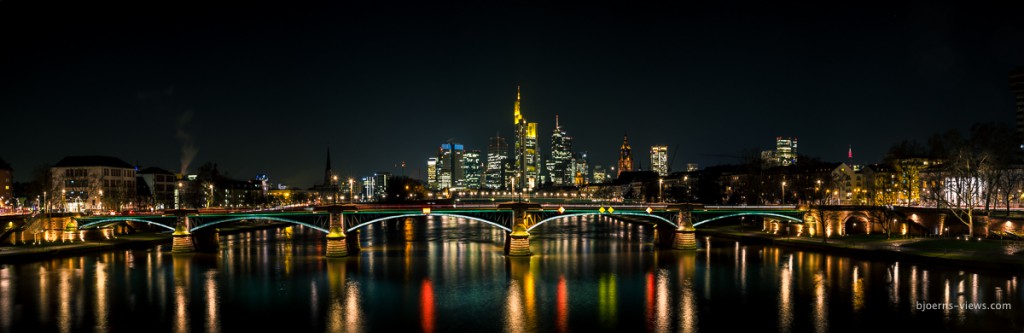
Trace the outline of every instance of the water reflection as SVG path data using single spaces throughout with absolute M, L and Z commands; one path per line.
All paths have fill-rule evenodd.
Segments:
M 360 237 L 363 251 L 349 258 L 324 259 L 323 234 L 305 227 L 224 235 L 218 252 L 172 256 L 165 247 L 104 253 L 42 262 L 0 266 L 0 332 L 60 331 L 129 331 L 150 323 L 163 323 L 157 331 L 236 331 L 251 327 L 269 331 L 509 331 L 646 331 L 669 332 L 732 331 L 751 326 L 769 330 L 825 332 L 855 327 L 871 330 L 887 329 L 892 322 L 923 329 L 1021 331 L 1019 311 L 953 309 L 922 311 L 913 308 L 922 302 L 1007 302 L 1017 309 L 1023 307 L 1017 274 L 949 270 L 900 262 L 863 260 L 796 250 L 702 238 L 701 250 L 693 252 L 657 250 L 641 244 L 653 236 L 653 230 L 607 219 L 570 218 L 546 224 L 532 232 L 532 258 L 510 258 L 502 255 L 503 231 L 467 220 L 436 217 L 395 221 L 366 227 Z

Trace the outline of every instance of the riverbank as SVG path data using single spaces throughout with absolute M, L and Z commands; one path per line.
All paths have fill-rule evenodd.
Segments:
M 144 248 L 160 245 L 169 245 L 172 241 L 171 232 L 141 232 L 132 234 L 120 235 L 112 239 L 83 241 L 63 243 L 50 243 L 39 245 L 17 245 L 0 247 L 0 264 L 16 262 L 49 260 L 49 259 L 116 250 Z M 248 231 L 286 227 L 290 224 L 279 222 L 233 225 L 218 229 L 218 233 L 222 235 L 239 233 Z
M 788 237 L 765 233 L 758 230 L 742 230 L 737 226 L 722 227 L 696 230 L 700 237 L 709 236 L 713 239 L 720 238 L 737 240 L 746 243 L 765 244 L 824 252 L 828 252 L 857 257 L 886 260 L 903 260 L 943 266 L 951 268 L 961 268 L 965 267 L 988 270 L 1024 272 L 1024 256 L 1021 251 L 1024 243 L 989 240 L 969 241 L 940 238 L 898 238 L 888 239 L 883 235 L 862 235 L 837 238 L 829 238 L 827 242 L 822 242 L 822 238 L 800 237 Z

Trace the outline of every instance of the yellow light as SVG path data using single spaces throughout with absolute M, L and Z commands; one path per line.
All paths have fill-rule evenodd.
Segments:
M 602 213 L 604 213 L 606 211 L 604 207 L 603 206 L 599 208 L 599 212 Z
M 608 211 L 609 213 L 613 213 L 614 212 L 614 208 L 610 207 L 609 206 Z
M 422 208 L 422 213 L 426 215 L 429 215 L 431 212 L 431 208 L 429 207 L 426 207 Z
M 565 210 L 564 207 L 560 206 L 558 209 L 558 211 L 561 215 L 562 212 L 563 214 Z
M 651 207 L 647 207 L 645 211 L 649 214 L 652 212 L 652 208 Z

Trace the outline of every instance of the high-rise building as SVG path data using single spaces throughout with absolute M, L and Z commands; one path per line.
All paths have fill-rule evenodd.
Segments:
M 618 163 L 618 172 L 616 175 L 621 175 L 622 172 L 628 172 L 633 171 L 633 162 L 631 153 L 631 149 L 628 143 L 628 136 L 624 134 L 624 139 L 622 145 L 620 149 L 620 155 Z
M 1016 101 L 1016 122 L 1018 135 L 1020 138 L 1024 138 L 1024 66 L 1016 68 L 1010 72 L 1009 79 L 1011 92 L 1014 96 Z M 1020 146 L 1024 149 L 1024 143 Z
M 578 186 L 586 185 L 590 183 L 589 169 L 586 152 L 580 152 L 573 154 L 571 161 L 569 171 L 568 173 L 572 176 L 572 182 L 568 184 Z
M 504 166 L 508 159 L 508 145 L 502 136 L 496 136 L 490 138 L 488 147 L 487 162 L 485 174 L 485 187 L 492 189 L 500 189 L 505 187 L 505 180 Z
M 787 138 L 777 137 L 776 142 L 776 148 L 775 157 L 778 165 L 786 166 L 797 163 L 797 138 Z
M 371 192 L 375 198 L 375 201 L 381 201 L 385 199 L 387 195 L 387 186 L 388 182 L 391 178 L 391 174 L 388 172 L 378 172 L 373 175 L 375 188 Z
M 651 170 L 657 172 L 659 176 L 664 177 L 668 175 L 668 147 L 663 145 L 656 145 L 651 147 Z
M 515 161 L 516 175 L 513 175 L 517 186 L 517 190 L 533 190 L 539 185 L 540 179 L 541 162 L 537 136 L 537 123 L 529 122 L 522 116 L 521 109 L 521 95 L 519 87 L 517 85 L 517 96 L 514 105 L 514 115 L 516 139 L 515 148 Z
M 457 182 L 457 187 L 462 188 L 477 189 L 481 188 L 484 180 L 483 176 L 484 166 L 480 158 L 481 152 L 478 150 L 471 150 L 465 152 L 462 157 L 462 166 L 464 178 Z
M 428 187 L 435 190 L 440 189 L 439 184 L 437 177 L 438 173 L 437 172 L 437 166 L 438 158 L 434 157 L 430 157 L 432 158 L 428 158 L 427 165 L 427 177 Z
M 452 188 L 461 183 L 464 178 L 464 170 L 462 165 L 463 157 L 465 152 L 463 144 L 451 143 L 441 144 L 439 150 L 436 170 L 437 174 L 438 189 Z
M 558 117 L 556 114 L 556 125 L 551 138 L 551 157 L 546 165 L 547 173 L 552 184 L 555 186 L 569 185 L 574 183 L 574 175 L 572 171 L 571 161 L 573 157 L 572 148 L 572 140 L 560 126 Z

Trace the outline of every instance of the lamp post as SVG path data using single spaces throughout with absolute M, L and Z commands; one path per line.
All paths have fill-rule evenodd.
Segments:
M 782 198 L 781 196 L 780 204 L 784 204 L 785 202 L 785 191 L 786 181 L 782 181 L 781 186 L 781 192 Z
M 663 183 L 663 179 L 659 179 L 659 202 L 664 202 L 662 194 Z
M 350 193 L 349 198 L 351 204 L 354 197 L 355 197 L 353 189 L 353 180 L 354 179 L 350 178 L 348 180 L 350 187 Z

